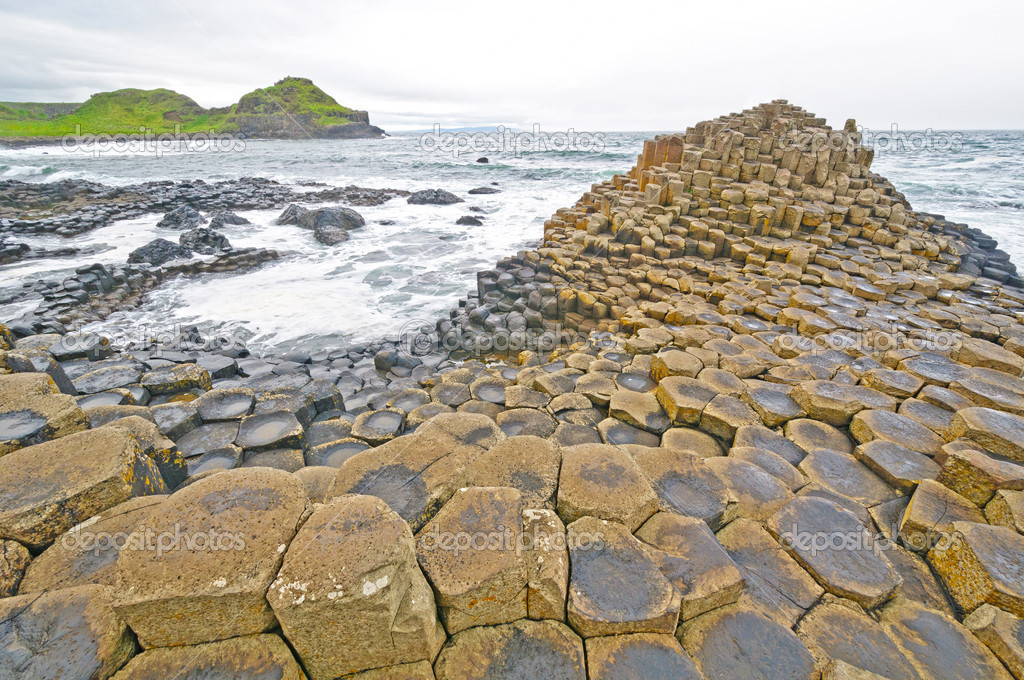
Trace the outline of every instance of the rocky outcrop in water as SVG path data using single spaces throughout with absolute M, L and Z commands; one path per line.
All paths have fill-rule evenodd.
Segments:
M 1013 267 L 987 236 L 914 209 L 871 165 L 851 123 L 843 130 L 779 100 L 647 142 L 634 170 L 601 183 L 546 223 L 542 247 L 511 256 L 478 276 L 478 290 L 436 326 L 349 350 L 261 358 L 211 344 L 194 331 L 120 352 L 96 337 L 0 327 L 0 494 L 0 585 L 8 621 L 73 631 L 22 651 L 14 627 L 0 628 L 0 664 L 47 668 L 68 656 L 66 639 L 84 641 L 72 659 L 80 675 L 142 677 L 168 669 L 228 666 L 291 678 L 378 677 L 427 678 L 507 677 L 838 678 L 1015 677 L 1024 660 L 1019 642 L 1024 606 L 1024 289 Z M 89 539 L 142 524 L 159 537 L 190 528 L 166 548 L 100 550 L 110 569 L 98 569 Z M 117 281 L 90 270 L 89 288 L 115 289 Z M 818 135 L 829 148 L 804 146 Z
M 230 243 L 227 237 L 211 228 L 200 227 L 184 232 L 179 238 L 179 244 L 184 248 L 202 254 L 212 254 L 216 252 L 230 249 Z
M 158 238 L 143 246 L 132 251 L 128 257 L 128 262 L 135 264 L 144 263 L 159 266 L 169 261 L 177 259 L 187 259 L 192 257 L 192 250 L 184 244 L 179 245 L 164 239 Z

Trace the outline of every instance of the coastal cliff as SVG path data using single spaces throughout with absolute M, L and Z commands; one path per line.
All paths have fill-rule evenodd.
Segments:
M 240 347 L 208 349 L 192 331 L 118 351 L 103 336 L 68 332 L 56 319 L 0 331 L 0 621 L 0 667 L 59 668 L 67 675 L 131 680 L 189 671 L 329 680 L 335 678 L 722 678 L 1021 677 L 1024 620 L 1024 288 L 1015 267 L 984 232 L 915 209 L 871 164 L 853 121 L 836 130 L 805 110 L 779 100 L 647 141 L 633 169 L 596 185 L 545 223 L 540 246 L 511 255 L 477 276 L 477 290 L 418 336 L 314 355 L 251 357 Z M 112 304 L 140 273 L 85 270 L 73 285 L 55 286 L 47 309 L 66 309 L 100 288 Z M 57 623 L 70 633 L 24 647 L 18 631 L 51 629 Z M 291 198 L 270 184 L 234 199 L 270 203 Z M 300 223 L 307 211 L 290 205 L 276 224 Z
M 379 138 L 385 134 L 382 129 L 370 124 L 368 113 L 343 106 L 307 78 L 287 77 L 268 87 L 258 89 L 245 95 L 236 103 L 226 107 L 206 109 L 187 96 L 165 89 L 148 90 L 126 89 L 95 94 L 82 104 L 63 104 L 0 102 L 0 142 L 11 144 L 35 143 L 68 135 L 120 134 L 138 137 L 141 127 L 144 134 L 186 135 L 192 133 L 236 134 L 243 137 L 275 139 L 304 139 Z

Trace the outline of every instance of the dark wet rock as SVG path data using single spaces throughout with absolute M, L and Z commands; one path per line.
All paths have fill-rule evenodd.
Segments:
M 740 570 L 747 585 L 743 598 L 748 604 L 773 620 L 787 627 L 792 627 L 802 615 L 819 600 L 824 591 L 810 575 L 794 560 L 764 528 L 762 524 L 751 520 L 737 519 L 717 533 L 717 537 Z
M 291 204 L 275 219 L 274 224 L 281 225 L 297 225 L 299 217 L 309 210 L 296 204 Z
M 420 204 L 449 205 L 457 203 L 464 202 L 464 200 L 453 194 L 447 191 L 439 189 L 428 189 L 415 192 L 407 198 L 407 202 L 411 204 Z
M 680 620 L 688 620 L 715 608 L 735 602 L 744 590 L 745 581 L 740 571 L 705 523 L 698 519 L 660 511 L 647 521 L 636 533 L 637 537 L 651 547 L 654 558 L 662 572 L 681 594 Z
M 583 638 L 628 633 L 674 633 L 679 617 L 680 595 L 661 572 L 648 549 L 622 524 L 600 520 L 594 517 L 585 517 L 567 526 L 571 568 L 567 609 L 569 623 Z
M 763 678 L 767 680 L 811 680 L 818 676 L 814 659 L 799 638 L 789 629 L 770 620 L 758 612 L 741 604 L 716 609 L 681 626 L 677 635 L 683 646 L 692 656 L 707 680 L 720 680 L 746 678 Z
M 179 230 L 192 229 L 198 227 L 207 221 L 194 207 L 184 205 L 167 212 L 161 220 L 155 225 L 159 227 Z
M 456 225 L 467 226 L 482 226 L 483 224 L 482 219 L 477 217 L 468 215 L 460 216 L 456 221 Z
M 856 668 L 863 669 L 893 680 L 917 680 L 918 676 L 913 667 L 877 622 L 858 609 L 824 599 L 799 622 L 796 632 L 822 667 L 831 659 L 843 661 Z
M 969 630 L 952 618 L 927 608 L 920 604 L 903 600 L 886 607 L 881 614 L 881 622 L 891 638 L 922 677 L 938 677 L 962 680 L 977 678 L 991 678 L 995 680 L 1010 680 L 1011 676 L 991 651 L 971 634 Z
M 494 187 L 488 186 L 483 186 L 471 189 L 467 193 L 471 195 L 475 195 L 490 194 L 500 193 L 500 190 Z
M 141 263 L 159 266 L 176 259 L 188 259 L 192 257 L 192 252 L 189 248 L 171 242 L 165 239 L 158 238 L 143 246 L 132 251 L 128 257 L 128 263 Z
M 474 627 L 454 635 L 443 648 L 433 667 L 437 680 L 583 680 L 587 677 L 583 642 L 575 633 L 563 624 L 553 621 L 536 621 L 523 620 L 497 626 Z
M 183 232 L 179 238 L 179 245 L 190 251 L 202 254 L 212 254 L 218 251 L 230 250 L 231 246 L 227 238 L 222 234 L 210 228 L 202 227 Z
M 866 608 L 870 608 L 889 600 L 902 583 L 902 579 L 881 551 L 874 549 L 874 541 L 867 530 L 854 514 L 825 499 L 812 497 L 799 497 L 771 517 L 767 523 L 769 531 L 824 588 L 835 595 L 854 600 Z
M 252 224 L 249 220 L 245 218 L 228 211 L 218 211 L 211 216 L 209 224 L 209 229 L 216 229 L 221 228 L 226 225 L 239 225 Z
M 301 227 L 315 230 L 319 227 L 332 227 L 347 231 L 365 226 L 365 220 L 357 211 L 344 207 L 326 207 L 304 211 L 296 217 L 296 224 Z

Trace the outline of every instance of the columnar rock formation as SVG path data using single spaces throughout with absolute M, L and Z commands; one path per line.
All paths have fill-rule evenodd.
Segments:
M 226 677 L 337 678 L 1022 678 L 1024 666 L 1024 290 L 1008 257 L 980 232 L 916 210 L 870 167 L 852 121 L 841 130 L 781 100 L 647 142 L 634 170 L 597 186 L 546 224 L 543 247 L 510 257 L 479 277 L 479 290 L 427 335 L 447 352 L 421 356 L 393 347 L 354 367 L 346 353 L 257 359 L 147 345 L 120 355 L 95 338 L 55 334 L 21 336 L 0 332 L 0 677 L 148 678 L 185 671 Z M 530 346 L 503 359 L 471 356 L 480 348 L 507 349 L 522 339 Z

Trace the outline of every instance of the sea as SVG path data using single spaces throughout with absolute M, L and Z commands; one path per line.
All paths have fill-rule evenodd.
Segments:
M 239 143 L 66 150 L 54 145 L 0 150 L 0 178 L 43 183 L 78 178 L 117 187 L 155 180 L 269 178 L 309 192 L 309 183 L 414 190 L 433 188 L 448 190 L 467 200 L 451 206 L 413 205 L 398 197 L 380 206 L 356 208 L 367 222 L 344 243 L 333 247 L 319 244 L 306 229 L 272 224 L 281 210 L 237 211 L 253 223 L 222 228 L 232 245 L 274 248 L 283 256 L 252 271 L 172 279 L 148 294 L 139 308 L 118 313 L 86 329 L 100 332 L 161 334 L 190 324 L 210 333 L 240 336 L 255 354 L 345 348 L 435 322 L 475 288 L 476 274 L 504 257 L 539 245 L 545 220 L 558 208 L 572 205 L 592 185 L 632 168 L 649 132 L 592 133 L 587 140 L 510 140 L 508 134 L 471 132 L 443 133 L 433 132 L 397 133 L 380 140 L 245 140 Z M 977 227 L 996 239 L 1019 268 L 1024 264 L 1024 131 L 962 131 L 924 141 L 912 135 L 875 144 L 874 168 L 905 194 L 913 207 Z M 63 278 L 85 263 L 123 264 L 132 250 L 156 238 L 175 240 L 179 233 L 156 227 L 161 213 L 123 220 L 67 240 L 56 236 L 14 237 L 7 239 L 46 249 L 72 245 L 91 251 L 87 257 L 37 259 L 0 266 L 0 289 L 22 286 L 27 280 Z M 0 321 L 13 319 L 35 304 L 0 308 Z M 482 217 L 482 226 L 457 226 L 458 217 L 472 214 Z M 467 190 L 486 185 L 501 192 L 470 196 Z

